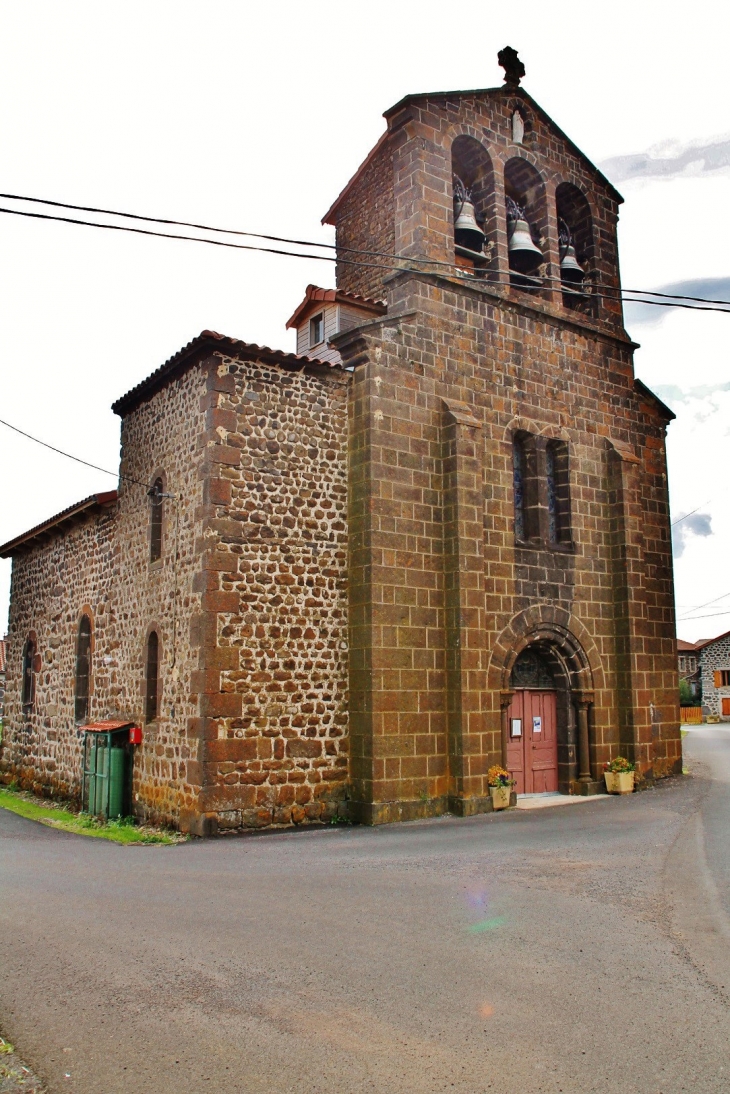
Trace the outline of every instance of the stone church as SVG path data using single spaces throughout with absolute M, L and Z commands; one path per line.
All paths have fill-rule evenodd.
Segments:
M 522 793 L 586 794 L 600 789 L 604 761 L 628 755 L 646 781 L 681 771 L 665 434 L 673 413 L 633 375 L 633 345 L 623 327 L 616 231 L 620 195 L 520 85 L 523 67 L 510 48 L 499 54 L 506 82 L 496 89 L 409 95 L 385 112 L 387 129 L 323 219 L 337 230 L 336 290 L 310 286 L 287 325 L 296 331 L 297 353 L 268 349 L 206 330 L 113 405 L 122 422 L 119 490 L 91 496 L 0 548 L 13 562 L 2 776 L 43 793 L 80 799 L 86 742 L 100 726 L 114 729 L 127 758 L 126 809 L 198 834 L 344 817 L 371 824 L 451 813 L 467 815 L 492 809 L 486 778 L 490 764 L 506 764 Z

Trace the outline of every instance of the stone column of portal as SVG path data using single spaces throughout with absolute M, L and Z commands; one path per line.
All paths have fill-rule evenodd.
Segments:
M 611 546 L 613 586 L 617 697 L 620 751 L 635 763 L 642 773 L 651 769 L 651 720 L 647 674 L 651 667 L 651 656 L 645 645 L 646 624 L 645 615 L 645 569 L 643 530 L 643 514 L 640 496 L 640 460 L 629 445 L 612 440 L 608 460 L 613 532 Z
M 443 499 L 445 636 L 449 809 L 461 816 L 486 810 L 491 800 L 484 782 L 485 761 L 489 749 L 486 740 L 484 707 L 486 683 L 484 640 L 485 594 L 484 589 L 482 455 L 481 423 L 474 417 L 470 407 L 454 400 L 443 400 L 442 451 Z
M 588 711 L 594 700 L 593 694 L 585 691 L 577 691 L 572 694 L 577 711 L 578 731 L 578 745 L 579 779 L 580 783 L 592 783 L 590 760 L 589 718 Z
M 504 768 L 508 768 L 509 723 L 509 709 L 514 693 L 513 691 L 500 691 L 500 697 L 501 719 L 501 763 Z

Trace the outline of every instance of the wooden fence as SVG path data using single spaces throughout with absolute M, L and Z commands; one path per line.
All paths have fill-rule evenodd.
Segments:
M 680 720 L 682 725 L 697 725 L 702 724 L 702 708 L 699 706 L 680 706 Z

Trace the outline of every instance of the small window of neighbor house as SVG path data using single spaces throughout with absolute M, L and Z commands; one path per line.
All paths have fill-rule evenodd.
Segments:
M 716 670 L 713 674 L 715 688 L 721 688 L 730 687 L 730 670 Z
M 324 341 L 324 317 L 323 313 L 319 313 L 310 319 L 309 324 L 309 345 L 310 349 Z

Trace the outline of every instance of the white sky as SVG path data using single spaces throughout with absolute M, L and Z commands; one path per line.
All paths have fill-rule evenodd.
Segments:
M 727 131 L 727 5 L 699 0 L 675 19 L 671 5 L 615 1 L 610 8 L 583 2 L 459 3 L 400 0 L 280 2 L 153 0 L 119 3 L 0 0 L 0 191 L 323 241 L 332 239 L 319 220 L 384 128 L 382 112 L 408 92 L 498 86 L 503 78 L 495 54 L 510 43 L 528 67 L 524 86 L 593 161 L 649 150 L 660 142 L 711 141 Z M 276 347 L 294 348 L 284 324 L 309 283 L 334 284 L 329 263 L 272 257 L 0 215 L 0 416 L 57 446 L 116 472 L 120 429 L 109 405 L 204 328 Z M 670 430 L 670 486 L 674 516 L 698 508 L 712 517 L 712 536 L 688 534 L 676 566 L 678 612 L 713 617 L 679 623 L 679 634 L 689 640 L 730 629 L 730 514 L 724 501 L 730 445 L 727 352 L 730 316 L 661 311 L 662 320 L 629 327 L 642 348 L 636 355 L 636 373 L 679 413 Z M 730 174 L 727 170 L 617 183 L 625 198 L 620 225 L 624 285 L 650 288 L 688 279 L 730 276 Z M 114 479 L 49 453 L 0 426 L 0 543 L 95 491 L 113 488 Z M 4 623 L 11 564 L 0 561 L 0 634 Z M 692 609 L 725 593 L 717 605 Z

